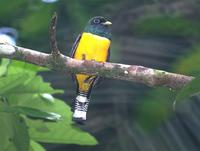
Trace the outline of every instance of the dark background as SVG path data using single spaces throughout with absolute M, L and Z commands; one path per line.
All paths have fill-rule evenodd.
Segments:
M 0 27 L 12 27 L 19 31 L 18 45 L 38 50 L 49 53 L 49 24 L 51 16 L 55 10 L 58 14 L 57 38 L 59 47 L 63 54 L 68 55 L 74 40 L 79 33 L 83 30 L 86 23 L 91 17 L 99 15 L 104 16 L 113 23 L 112 28 L 111 62 L 117 62 L 127 64 L 134 64 L 179 73 L 196 76 L 200 74 L 200 47 L 199 43 L 200 39 L 200 4 L 198 0 L 110 0 L 59 0 L 54 3 L 45 3 L 39 0 L 0 0 Z M 104 79 L 100 85 L 93 91 L 91 103 L 89 108 L 88 119 L 87 123 L 80 127 L 89 132 L 95 136 L 99 142 L 99 145 L 95 146 L 61 145 L 43 144 L 48 151 L 63 151 L 67 150 L 80 151 L 103 151 L 162 151 L 198 151 L 200 146 L 200 119 L 199 115 L 200 101 L 198 95 L 193 96 L 189 101 L 179 104 L 176 111 L 173 110 L 173 103 L 177 91 L 164 88 L 150 88 L 144 85 L 130 82 L 108 79 Z M 75 95 L 75 86 L 72 81 L 71 76 L 49 71 L 41 73 L 46 81 L 50 81 L 54 88 L 64 89 L 66 94 L 57 96 L 70 105 L 72 100 Z

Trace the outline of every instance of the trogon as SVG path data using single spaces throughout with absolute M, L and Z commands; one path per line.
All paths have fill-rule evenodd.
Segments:
M 105 17 L 97 16 L 89 20 L 84 30 L 77 38 L 72 48 L 70 56 L 73 58 L 80 60 L 91 60 L 100 62 L 104 62 L 109 61 L 110 54 L 111 32 L 109 27 L 112 23 L 104 18 Z M 76 94 L 77 92 L 75 99 L 73 99 L 72 104 L 72 109 L 73 113 L 72 120 L 76 122 L 77 123 L 82 123 L 86 120 L 86 116 L 90 100 L 91 92 L 94 86 L 96 85 L 100 78 L 98 76 L 85 74 L 73 74 L 72 76 L 73 78 L 76 82 L 76 88 L 77 86 Z

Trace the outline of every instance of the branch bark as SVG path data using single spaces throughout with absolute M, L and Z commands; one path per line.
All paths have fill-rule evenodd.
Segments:
M 64 55 L 60 54 L 55 58 L 52 54 L 48 54 L 25 48 L 17 46 L 13 46 L 6 43 L 0 42 L 0 57 L 12 59 L 26 62 L 34 64 L 39 66 L 43 66 L 56 71 L 71 73 L 81 73 L 93 75 L 97 75 L 103 77 L 111 78 L 120 80 L 124 80 L 134 82 L 142 83 L 151 87 L 155 87 L 160 86 L 168 87 L 174 89 L 179 89 L 192 80 L 194 77 L 177 74 L 168 72 L 135 65 L 128 65 L 115 63 L 103 62 L 99 62 L 84 60 L 77 60 Z
M 56 11 L 52 17 L 50 27 L 50 45 L 52 52 L 51 51 L 52 54 L 55 58 L 60 55 L 60 52 L 57 46 L 56 33 L 57 18 L 57 14 Z

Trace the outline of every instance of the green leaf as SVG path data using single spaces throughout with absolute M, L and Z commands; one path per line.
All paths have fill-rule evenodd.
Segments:
M 24 80 L 28 80 L 28 75 L 24 74 L 19 74 L 15 75 L 12 75 L 4 77 L 0 77 L 0 95 L 5 95 L 10 92 L 17 90 L 21 85 L 24 81 Z
M 200 93 L 200 77 L 196 77 L 196 78 L 184 86 L 177 95 L 175 101 L 174 105 L 176 102 L 183 101 L 196 94 Z
M 22 94 L 30 94 L 41 93 L 39 94 L 44 93 L 49 93 L 53 94 L 58 93 L 63 93 L 63 90 L 57 90 L 53 89 L 50 85 L 50 83 L 46 82 L 44 82 L 41 76 L 35 76 L 29 75 L 29 77 L 30 79 L 21 84 L 21 86 L 14 90 L 12 93 L 16 93 L 17 95 Z
M 30 147 L 29 151 L 46 151 L 40 144 L 34 141 L 31 141 L 30 143 Z
M 32 74 L 35 75 L 37 72 L 42 71 L 46 71 L 49 69 L 42 67 L 31 64 L 19 61 L 12 60 L 11 64 L 9 66 L 8 70 L 8 74 L 12 74 L 10 75 L 20 73 Z
M 0 71 L 0 76 L 2 76 L 6 74 L 7 72 L 8 65 L 10 64 L 10 59 L 3 59 L 1 60 Z
M 36 118 L 40 118 L 48 120 L 55 121 L 60 120 L 61 116 L 61 115 L 51 112 L 47 112 L 40 110 L 32 108 L 26 107 L 20 107 L 18 106 L 13 108 L 18 112 L 26 115 L 32 117 Z
M 45 101 L 52 102 L 53 103 L 54 102 L 54 98 L 51 94 L 45 93 L 41 94 L 38 95 L 38 96 Z
M 62 116 L 62 120 L 55 123 L 46 122 L 39 120 L 32 120 L 27 118 L 26 120 L 29 127 L 29 129 L 30 137 L 36 141 L 44 142 L 49 143 L 59 143 L 74 144 L 89 145 L 93 145 L 97 144 L 97 140 L 92 136 L 88 133 L 83 131 L 76 127 L 72 125 L 71 118 L 72 114 L 68 105 L 66 105 L 63 101 L 56 99 L 52 102 L 43 101 L 43 99 L 37 95 L 32 96 L 31 98 L 29 94 L 20 97 L 16 95 L 16 101 L 9 101 L 10 104 L 14 103 L 15 106 L 19 105 L 20 106 L 29 107 L 41 110 L 47 112 L 52 112 L 60 114 Z M 11 98 L 14 99 L 15 95 Z M 11 97 L 8 97 L 8 101 L 9 99 Z
M 29 132 L 30 136 L 33 140 L 48 143 L 61 143 L 70 144 L 91 145 L 95 145 L 97 144 L 97 140 L 92 136 L 88 133 L 81 130 L 72 124 L 71 119 L 72 114 L 69 107 L 64 102 L 57 99 L 56 100 L 55 98 L 54 103 L 49 103 L 42 101 L 27 101 L 23 103 L 23 106 L 29 106 L 45 111 L 50 112 L 54 112 L 59 114 L 62 116 L 62 120 L 59 121 L 55 123 L 46 122 L 39 120 L 32 120 L 27 118 L 26 120 L 29 127 Z M 20 104 L 22 103 L 21 101 Z
M 0 113 L 0 136 L 1 134 L 0 141 L 0 150 L 3 151 L 27 151 L 29 148 L 29 137 L 27 129 L 27 127 L 24 121 L 18 114 L 8 113 Z M 1 101 L 0 103 L 1 107 L 3 104 Z
M 44 82 L 41 76 L 29 75 L 30 74 L 20 73 L 12 75 L 11 75 L 4 77 L 0 77 L 0 95 L 4 96 L 8 96 L 11 94 L 16 96 L 17 93 L 17 95 L 32 94 L 37 94 L 50 93 L 54 94 L 55 93 L 63 93 L 63 90 L 54 90 L 50 85 L 50 83 Z
M 1 93 L 5 95 L 8 100 L 8 102 L 11 106 L 15 106 L 15 113 L 21 113 L 33 116 L 37 116 L 45 115 L 42 113 L 56 113 L 60 114 L 63 118 L 59 121 L 55 123 L 45 121 L 41 120 L 33 120 L 26 117 L 25 118 L 29 128 L 29 135 L 34 141 L 38 141 L 50 143 L 59 143 L 74 144 L 89 145 L 93 145 L 97 144 L 96 139 L 88 133 L 81 130 L 73 125 L 72 126 L 71 117 L 72 115 L 70 109 L 64 102 L 54 98 L 49 94 L 60 93 L 64 91 L 58 90 L 54 90 L 50 85 L 50 83 L 44 82 L 41 77 L 33 73 L 25 71 L 27 70 L 16 72 L 12 71 L 10 67 L 10 71 L 5 79 L 0 78 L 0 82 L 2 81 L 4 83 L 0 83 L 0 87 L 2 86 L 2 88 L 6 87 L 6 88 L 2 93 L 2 89 L 0 89 L 0 94 Z M 29 108 L 34 108 L 34 112 L 32 109 Z M 40 110 L 41 112 L 35 111 Z M 13 73 L 17 73 L 13 75 Z M 23 109 L 21 108 L 23 105 Z
M 33 107 L 31 106 L 33 103 L 34 101 L 34 105 L 36 103 L 38 103 L 38 105 L 43 104 L 47 105 L 48 107 L 48 105 L 53 103 L 55 100 L 55 98 L 49 100 L 46 98 L 41 97 L 42 94 L 23 94 L 19 95 L 11 94 L 8 96 L 7 95 L 7 99 L 11 105 L 16 106 L 16 105 L 23 106 L 24 106 L 24 104 L 28 106 L 26 107 Z
M 40 121 L 36 122 L 32 120 L 28 119 L 27 121 L 30 128 L 29 131 L 30 136 L 33 140 L 46 143 L 57 143 L 70 144 L 89 145 L 95 145 L 97 144 L 97 140 L 92 136 L 88 133 L 83 131 L 65 120 L 57 122 L 58 123 L 49 123 Z
M 39 118 L 48 120 L 55 121 L 59 120 L 61 117 L 60 115 L 52 112 L 47 112 L 32 108 L 20 106 L 13 106 L 15 107 L 9 106 L 3 106 L 5 107 L 0 106 L 0 111 L 3 112 L 10 112 L 14 113 L 23 114 L 30 117 L 35 118 Z

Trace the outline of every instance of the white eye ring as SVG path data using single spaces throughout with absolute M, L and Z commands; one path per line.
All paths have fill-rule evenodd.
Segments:
M 100 20 L 99 19 L 95 19 L 92 21 L 96 24 L 99 24 L 100 22 Z

